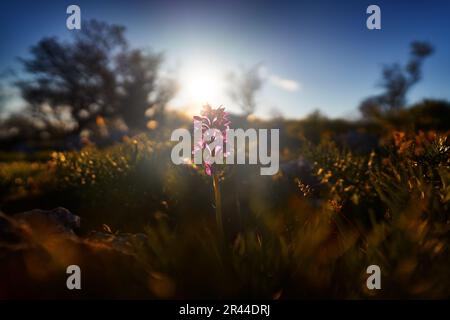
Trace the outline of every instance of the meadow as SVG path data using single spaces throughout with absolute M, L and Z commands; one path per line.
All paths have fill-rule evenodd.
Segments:
M 63 207 L 82 218 L 80 228 L 75 231 L 77 239 L 74 244 L 60 235 L 41 237 L 24 232 L 14 244 L 3 239 L 1 278 L 5 280 L 13 269 L 16 276 L 26 279 L 16 284 L 18 292 L 3 286 L 0 296 L 27 297 L 37 295 L 47 297 L 182 298 L 253 298 L 276 299 L 308 298 L 358 299 L 427 298 L 450 298 L 450 237 L 450 142 L 446 131 L 394 129 L 385 125 L 370 125 L 315 119 L 302 123 L 292 120 L 249 121 L 243 117 L 234 117 L 231 122 L 240 127 L 280 128 L 280 171 L 274 176 L 260 176 L 258 165 L 225 166 L 218 177 L 220 188 L 223 227 L 217 224 L 213 182 L 202 166 L 192 164 L 174 165 L 169 159 L 174 142 L 170 141 L 171 124 L 189 126 L 190 119 L 173 119 L 158 129 L 128 137 L 108 147 L 89 145 L 79 150 L 65 151 L 45 151 L 32 155 L 4 153 L 0 165 L 0 209 L 9 217 L 34 208 L 47 209 Z M 67 292 L 58 284 L 66 262 L 78 262 L 87 276 L 81 293 Z M 382 274 L 382 290 L 368 290 L 366 268 L 374 264 L 380 266 Z M 373 148 L 366 140 L 352 145 L 341 141 L 342 132 L 354 131 L 366 137 L 377 137 Z M 27 261 L 33 261 L 33 268 L 42 271 L 37 273 L 27 268 Z

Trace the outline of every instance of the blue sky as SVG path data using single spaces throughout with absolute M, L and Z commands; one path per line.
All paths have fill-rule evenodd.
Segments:
M 128 38 L 133 46 L 151 48 L 156 51 L 164 51 L 166 56 L 165 70 L 178 76 L 184 89 L 172 104 L 179 107 L 185 102 L 188 89 L 201 69 L 219 84 L 221 77 L 231 70 L 262 63 L 266 82 L 258 99 L 259 105 L 257 115 L 265 116 L 273 107 L 290 117 L 302 117 L 317 108 L 332 117 L 356 117 L 358 103 L 365 97 L 379 92 L 377 85 L 383 64 L 407 61 L 409 50 L 409 43 L 414 40 L 430 41 L 437 50 L 424 64 L 424 78 L 410 93 L 408 97 L 410 103 L 428 97 L 450 99 L 450 18 L 450 1 L 295 1 L 189 1 L 41 1 L 37 2 L 17 0 L 13 2 L 0 4 L 0 71 L 9 68 L 20 69 L 16 56 L 26 56 L 28 48 L 44 36 L 71 37 L 65 26 L 66 8 L 70 3 L 81 6 L 82 20 L 93 18 L 126 26 Z M 369 31 L 366 27 L 366 7 L 375 3 L 381 7 L 382 30 Z M 223 92 L 223 82 L 214 88 L 216 96 L 210 102 L 227 104 L 232 110 L 236 108 Z

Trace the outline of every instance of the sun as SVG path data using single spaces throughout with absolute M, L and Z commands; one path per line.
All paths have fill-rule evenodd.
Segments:
M 224 85 L 223 80 L 217 68 L 211 65 L 202 64 L 192 65 L 184 68 L 180 80 L 181 90 L 180 94 L 186 104 L 202 105 L 206 103 L 215 104 L 220 104 L 224 94 Z

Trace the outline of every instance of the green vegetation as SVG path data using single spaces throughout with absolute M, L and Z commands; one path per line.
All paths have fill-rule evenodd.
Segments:
M 38 207 L 45 209 L 63 206 L 82 218 L 81 236 L 94 229 L 106 231 L 117 236 L 129 232 L 147 234 L 144 243 L 131 243 L 134 254 L 143 267 L 140 271 L 121 270 L 125 272 L 144 272 L 148 277 L 148 292 L 141 297 L 169 298 L 174 297 L 203 298 L 256 297 L 273 299 L 330 297 L 337 298 L 448 298 L 450 294 L 449 208 L 450 196 L 450 145 L 447 134 L 395 132 L 380 139 L 379 145 L 369 153 L 357 152 L 337 142 L 327 134 L 320 135 L 320 142 L 313 143 L 297 130 L 289 130 L 287 121 L 282 140 L 289 152 L 284 152 L 280 173 L 274 176 L 260 176 L 257 166 L 229 166 L 221 177 L 223 223 L 225 234 L 225 246 L 221 245 L 215 221 L 211 180 L 200 168 L 190 165 L 175 166 L 170 161 L 171 144 L 168 139 L 143 134 L 104 149 L 91 146 L 78 151 L 49 153 L 47 162 L 12 161 L 0 163 L 0 181 L 2 210 L 8 214 Z M 380 265 L 382 272 L 382 290 L 369 291 L 366 287 L 366 267 L 372 264 Z M 308 172 L 287 169 L 286 164 L 299 155 L 310 165 Z M 287 148 L 296 141 L 297 148 Z

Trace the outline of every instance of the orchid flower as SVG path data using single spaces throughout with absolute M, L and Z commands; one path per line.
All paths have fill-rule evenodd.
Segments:
M 210 156 L 214 156 L 220 153 L 223 153 L 223 148 L 222 146 L 216 146 L 213 151 L 208 145 L 207 141 L 211 142 L 218 137 L 214 136 L 208 136 L 208 129 L 216 129 L 220 132 L 223 143 L 226 143 L 227 131 L 231 123 L 229 119 L 229 113 L 225 112 L 225 107 L 220 107 L 214 110 L 210 105 L 206 104 L 201 112 L 201 116 L 194 116 L 193 119 L 201 123 L 202 135 L 202 139 L 194 145 L 193 154 L 207 150 Z M 209 161 L 204 159 L 203 164 L 205 169 L 205 173 L 210 176 L 214 173 L 214 169 L 213 164 Z M 224 153 L 225 158 L 229 153 Z
M 207 104 L 203 108 L 201 112 L 201 116 L 194 116 L 194 120 L 201 123 L 201 140 L 194 145 L 193 154 L 207 150 L 207 151 L 211 157 L 222 153 L 225 158 L 228 154 L 223 152 L 223 146 L 226 142 L 227 136 L 227 131 L 231 123 L 229 119 L 229 115 L 222 106 L 216 109 Z M 221 196 L 219 182 L 219 178 L 214 165 L 207 159 L 203 159 L 203 164 L 205 169 L 205 173 L 213 178 L 213 185 L 215 200 L 216 221 L 220 239 L 224 240 L 224 233 L 222 219 L 222 215 Z M 212 151 L 207 142 L 211 142 L 218 138 L 222 138 L 222 145 L 215 146 Z M 207 135 L 211 132 L 207 129 L 217 129 L 212 137 Z M 218 134 L 222 136 L 214 136 Z

